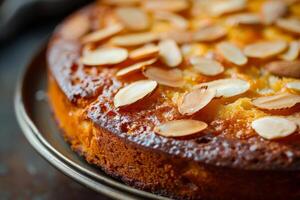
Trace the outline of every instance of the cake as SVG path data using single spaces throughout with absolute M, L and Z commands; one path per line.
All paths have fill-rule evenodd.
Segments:
M 87 6 L 68 17 L 54 32 L 49 42 L 47 54 L 48 72 L 48 91 L 49 101 L 56 120 L 65 138 L 73 150 L 85 158 L 87 162 L 98 167 L 111 176 L 133 187 L 167 197 L 177 199 L 203 199 L 207 200 L 248 199 L 262 200 L 275 199 L 300 199 L 300 61 L 299 57 L 300 45 L 300 3 L 296 0 L 129 0 L 102 0 Z

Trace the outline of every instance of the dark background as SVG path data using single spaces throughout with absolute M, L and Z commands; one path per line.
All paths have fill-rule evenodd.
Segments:
M 19 75 L 35 53 L 47 40 L 56 25 L 70 12 L 80 6 L 87 3 L 89 1 L 75 0 L 0 0 L 0 200 L 13 199 L 30 199 L 37 200 L 60 199 L 108 199 L 90 190 L 70 179 L 54 168 L 37 154 L 26 140 L 21 131 L 17 123 L 14 112 L 13 104 L 14 92 Z

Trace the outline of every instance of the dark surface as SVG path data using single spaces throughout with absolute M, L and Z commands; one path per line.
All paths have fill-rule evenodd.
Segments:
M 53 30 L 55 22 L 50 25 L 42 27 L 37 27 L 33 30 L 28 31 L 24 31 L 16 38 L 0 46 L 0 137 L 0 200 L 11 199 L 32 199 L 37 200 L 60 199 L 108 199 L 100 195 L 78 184 L 55 169 L 38 155 L 28 143 L 22 133 L 16 121 L 13 106 L 13 99 L 16 82 L 20 73 L 26 64 L 47 38 L 50 33 Z

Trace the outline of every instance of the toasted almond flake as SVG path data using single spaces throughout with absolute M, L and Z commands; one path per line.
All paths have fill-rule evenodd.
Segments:
M 133 46 L 142 45 L 148 43 L 149 43 L 158 39 L 158 36 L 154 33 L 148 32 L 144 32 L 146 33 L 136 33 L 119 36 L 112 38 L 111 42 L 116 45 L 121 46 Z
M 172 24 L 176 27 L 184 30 L 188 28 L 189 22 L 183 17 L 174 13 L 163 11 L 159 11 L 154 13 L 154 17 L 159 20 L 169 21 Z
M 216 90 L 216 94 L 215 97 L 230 97 L 242 94 L 249 90 L 250 86 L 250 85 L 247 81 L 239 79 L 227 78 L 229 79 L 221 79 L 205 83 L 201 83 L 201 84 L 195 86 L 195 88 L 203 88 L 207 87 L 207 88 L 212 90 Z
M 300 81 L 296 81 L 294 82 L 290 82 L 286 84 L 286 87 L 290 89 L 297 90 L 295 91 L 300 91 Z
M 291 32 L 295 34 L 300 34 L 300 20 L 298 19 L 292 18 L 290 19 L 280 19 L 276 21 L 276 25 L 280 28 L 287 31 Z
M 220 54 L 228 61 L 237 65 L 243 65 L 247 63 L 248 61 L 248 59 L 247 58 L 239 48 L 233 44 L 229 42 L 222 42 L 217 45 L 217 49 Z
M 208 125 L 204 122 L 196 120 L 187 119 L 183 119 L 181 120 L 176 120 L 163 123 L 159 125 L 154 128 L 154 132 L 155 132 L 160 135 L 167 137 L 178 137 L 189 136 L 200 132 L 206 129 Z
M 258 58 L 263 58 L 261 59 L 268 58 L 269 58 L 277 55 L 283 52 L 287 47 L 287 43 L 283 41 L 266 41 L 262 42 L 259 42 L 246 46 L 244 50 L 244 54 L 249 57 Z
M 181 44 L 193 42 L 193 33 L 188 31 L 177 30 L 173 31 L 175 30 L 172 31 L 162 32 L 159 34 L 160 39 L 164 40 L 167 39 L 171 39 L 175 41 L 176 43 Z
M 216 25 L 212 25 L 210 26 L 204 27 L 199 29 L 199 30 L 194 33 L 193 38 L 195 41 L 202 42 L 209 42 L 220 39 L 226 35 L 227 33 L 227 32 L 223 27 Z
M 147 13 L 144 11 L 136 7 L 119 7 L 121 8 L 117 8 L 115 12 L 118 17 L 122 22 L 125 26 L 127 28 L 130 30 L 139 31 L 147 29 L 149 26 L 149 19 Z
M 196 71 L 204 75 L 209 76 L 214 76 L 220 74 L 224 72 L 224 68 L 222 64 L 214 60 L 209 59 L 196 56 L 194 56 L 190 58 L 190 62 L 193 66 Z
M 136 5 L 138 4 L 142 1 L 140 0 L 103 0 L 101 1 L 105 4 L 117 6 L 121 6 Z
M 152 57 L 151 58 L 158 56 L 159 52 L 159 48 L 155 45 L 147 45 L 145 46 L 144 46 L 140 48 L 136 49 L 132 51 L 131 51 L 129 55 L 130 59 L 136 60 L 141 59 L 148 58 Z
M 153 59 L 141 62 L 139 62 L 127 67 L 120 70 L 116 73 L 116 76 L 123 76 L 139 70 L 140 70 L 144 67 L 152 64 L 156 62 L 158 60 L 155 58 Z
M 211 6 L 210 7 L 209 12 L 214 16 L 221 16 L 221 15 L 230 13 L 240 11 L 245 9 L 247 4 L 246 5 L 246 0 L 227 0 L 225 1 L 220 1 L 212 2 Z
M 201 88 L 199 89 L 195 89 L 190 92 L 185 94 L 182 99 L 178 104 L 178 108 L 179 112 L 183 115 L 191 115 L 199 111 L 212 101 L 216 94 L 216 91 L 214 90 L 210 90 L 205 88 Z
M 152 80 L 156 81 L 160 84 L 165 85 L 171 87 L 182 87 L 184 83 L 182 71 L 178 69 L 175 69 L 167 70 L 156 67 L 152 67 L 151 65 L 151 67 L 147 67 L 145 71 L 144 70 L 144 75 L 148 78 Z
M 270 0 L 268 1 L 267 1 L 262 5 L 261 14 L 263 22 L 268 25 L 272 24 L 277 20 L 282 17 L 287 13 L 288 9 L 287 3 L 281 0 Z
M 269 140 L 281 138 L 286 137 L 290 135 L 296 131 L 297 127 L 297 125 L 293 122 L 282 117 L 274 116 L 266 116 L 268 117 L 263 117 L 253 121 L 251 125 L 254 130 L 255 130 L 257 134 L 264 138 Z
M 167 39 L 159 42 L 159 54 L 162 61 L 163 62 L 168 66 L 171 67 L 175 67 L 182 63 L 182 57 L 181 52 L 177 44 L 174 40 L 168 39 Z
M 81 62 L 86 65 L 107 65 L 116 64 L 121 62 L 127 59 L 128 55 L 128 53 L 126 49 L 120 48 L 102 48 L 91 52 L 85 55 L 81 58 Z
M 300 116 L 296 114 L 296 115 L 287 116 L 287 119 L 295 123 L 298 127 L 299 130 L 300 128 Z
M 293 41 L 289 43 L 289 47 L 287 51 L 284 54 L 280 55 L 280 58 L 287 61 L 292 61 L 296 59 L 299 55 L 300 49 L 300 45 L 299 41 Z
M 90 33 L 86 35 L 81 39 L 82 43 L 85 43 L 98 42 L 102 40 L 106 39 L 122 31 L 123 30 L 123 26 L 120 24 L 114 24 L 99 30 L 98 30 L 94 32 Z
M 284 93 L 277 94 L 270 96 L 262 97 L 252 100 L 253 105 L 259 108 L 269 110 L 274 110 L 290 108 L 294 106 L 299 103 L 300 103 L 300 97 L 299 95 L 291 94 L 286 92 Z
M 88 32 L 90 29 L 90 22 L 87 16 L 86 16 L 82 14 L 78 14 L 73 17 L 64 24 L 65 25 L 61 27 L 60 32 L 61 33 L 63 38 L 68 39 L 78 39 Z
M 227 18 L 226 23 L 232 26 L 241 25 L 256 25 L 261 24 L 261 20 L 259 15 L 252 13 L 242 13 L 244 14 L 239 14 L 233 15 Z
M 294 78 L 300 78 L 300 61 L 298 60 L 294 60 L 296 61 L 276 61 L 269 63 L 265 66 L 265 69 L 271 73 L 278 76 L 282 76 Z
M 147 10 L 152 11 L 156 11 L 160 10 L 174 12 L 178 12 L 186 10 L 189 6 L 188 2 L 185 0 L 144 0 L 143 3 L 143 7 Z
M 156 81 L 146 80 L 141 80 L 132 83 L 126 86 L 118 91 L 114 98 L 114 103 L 115 107 L 120 107 L 132 104 L 142 99 L 151 93 L 155 90 L 157 86 L 157 82 Z

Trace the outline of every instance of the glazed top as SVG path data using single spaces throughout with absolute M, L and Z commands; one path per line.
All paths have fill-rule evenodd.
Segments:
M 100 126 L 125 139 L 145 147 L 212 165 L 255 170 L 269 169 L 280 170 L 300 170 L 300 133 L 299 129 L 300 103 L 299 89 L 300 67 L 298 57 L 300 46 L 299 40 L 300 30 L 300 3 L 292 0 L 281 1 L 241 0 L 212 0 L 208 1 L 194 0 L 148 0 L 144 1 L 134 0 L 105 0 L 87 7 L 73 14 L 58 27 L 49 44 L 47 58 L 50 70 L 63 92 L 74 105 L 85 110 L 86 116 Z M 192 123 L 197 122 L 196 126 L 183 126 L 174 129 L 174 124 L 166 122 L 177 122 L 182 119 L 192 119 Z

